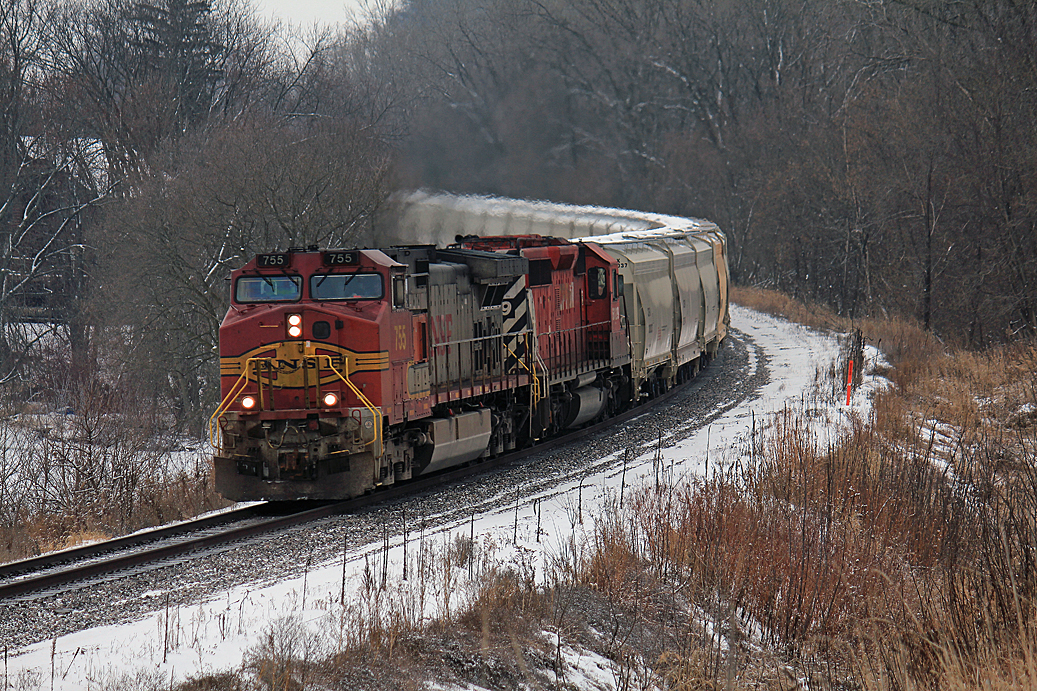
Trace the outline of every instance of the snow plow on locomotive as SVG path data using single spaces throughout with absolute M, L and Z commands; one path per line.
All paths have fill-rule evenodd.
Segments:
M 232 302 L 220 330 L 221 403 L 210 423 L 217 490 L 232 500 L 342 499 L 438 470 L 515 450 L 544 438 L 609 417 L 686 379 L 717 350 L 727 330 L 725 239 L 715 227 L 694 234 L 655 223 L 655 228 L 573 241 L 537 235 L 460 236 L 447 248 L 424 245 L 379 249 L 321 250 L 315 247 L 259 255 L 232 274 Z

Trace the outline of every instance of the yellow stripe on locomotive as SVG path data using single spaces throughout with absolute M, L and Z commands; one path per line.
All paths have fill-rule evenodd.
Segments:
M 247 360 L 254 358 L 263 358 L 269 362 L 269 367 L 250 368 L 246 376 L 251 383 L 258 383 L 257 371 L 264 384 L 272 384 L 280 388 L 300 388 L 314 384 L 312 372 L 304 372 L 305 341 L 283 341 L 257 347 L 237 357 L 220 357 L 220 376 L 240 376 Z M 331 356 L 331 363 L 339 372 L 347 373 L 382 371 L 389 368 L 389 351 L 359 352 L 328 343 L 314 342 L 315 354 Z M 319 383 L 326 386 L 339 380 L 334 372 L 322 369 Z

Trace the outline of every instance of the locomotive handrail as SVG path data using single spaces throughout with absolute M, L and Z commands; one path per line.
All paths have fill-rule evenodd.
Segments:
M 501 339 L 530 334 L 532 331 L 527 329 L 521 331 L 492 334 L 465 339 L 460 339 L 452 341 L 438 342 L 429 345 L 433 348 L 439 348 L 470 343 L 474 344 L 482 342 L 493 341 Z
M 534 405 L 544 398 L 540 394 L 540 384 L 539 379 L 533 370 L 505 343 L 503 343 L 504 346 L 517 362 L 529 372 L 531 376 L 531 392 L 534 398 L 533 403 Z M 529 349 L 527 344 L 527 346 L 527 352 Z
M 249 369 L 252 363 L 269 362 L 273 358 L 264 358 L 254 357 L 247 359 L 241 373 L 209 420 L 209 445 L 216 451 L 220 450 L 215 441 L 215 433 L 219 418 L 229 409 L 230 404 L 244 389 L 247 384 L 247 377 Z M 369 409 L 375 416 L 376 422 L 375 439 L 365 444 L 366 446 L 379 441 L 378 448 L 382 446 L 380 442 L 381 432 L 382 414 L 370 401 L 351 381 L 348 377 L 348 370 L 345 376 L 333 366 L 331 355 L 304 355 L 305 359 L 315 358 L 319 369 L 322 359 L 326 359 L 328 368 L 349 387 L 365 407 Z M 257 382 L 260 377 L 257 369 Z M 349 364 L 347 358 L 346 363 L 347 369 Z
M 611 319 L 567 328 L 547 331 L 538 334 L 539 339 L 544 339 L 548 350 L 547 363 L 541 358 L 538 346 L 537 357 L 544 372 L 549 378 L 560 374 L 560 370 L 565 370 L 567 375 L 586 367 L 595 367 L 594 363 L 607 358 L 593 356 L 590 351 L 583 348 L 573 348 L 571 339 L 580 338 L 586 339 L 584 346 L 594 338 L 610 332 L 597 330 L 611 328 Z M 579 353 L 585 353 L 586 357 L 581 358 Z M 560 362 L 561 357 L 565 360 Z
M 217 423 L 219 418 L 229 409 L 230 403 L 244 388 L 247 383 L 247 376 L 250 365 L 254 362 L 265 361 L 270 360 L 270 358 L 258 358 L 254 357 L 247 359 L 238 378 L 232 386 L 211 417 L 208 424 L 209 430 L 209 440 L 210 447 L 217 451 L 221 449 L 214 443 L 214 423 Z M 256 375 L 259 380 L 258 367 Z
M 534 366 L 539 365 L 546 379 L 550 377 L 550 371 L 540 354 L 539 335 L 534 331 L 532 334 L 532 344 L 531 348 L 527 336 L 527 352 L 532 352 L 533 358 Z M 539 381 L 537 384 L 537 388 L 539 391 Z M 534 372 L 534 380 L 536 376 Z M 540 399 L 534 402 L 539 402 Z
M 318 355 L 317 354 L 304 356 L 308 359 L 312 357 L 317 360 L 318 368 L 318 382 L 319 376 L 320 359 L 327 358 L 327 367 L 346 384 L 357 397 L 376 417 L 375 432 L 375 439 L 370 442 L 365 443 L 365 446 L 377 442 L 376 451 L 381 452 L 384 446 L 381 441 L 382 415 L 381 411 L 374 406 L 358 387 L 355 386 L 348 377 L 348 370 L 349 362 L 348 357 L 345 361 L 346 369 L 346 375 L 344 375 L 335 368 L 332 363 L 332 359 L 330 355 Z
M 541 334 L 543 336 L 582 331 L 587 331 L 593 327 L 610 326 L 612 322 L 609 320 L 584 324 L 578 326 L 561 329 L 546 331 Z

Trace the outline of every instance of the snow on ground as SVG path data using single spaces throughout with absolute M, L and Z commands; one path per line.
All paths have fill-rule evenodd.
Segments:
M 825 407 L 817 416 L 836 430 L 849 413 L 866 414 L 873 385 L 862 386 L 848 406 L 812 396 L 817 373 L 827 371 L 840 350 L 836 338 L 733 305 L 732 326 L 759 349 L 750 348 L 750 368 L 767 367 L 770 380 L 752 397 L 705 428 L 662 450 L 662 464 L 653 450 L 627 462 L 597 463 L 598 475 L 568 480 L 495 512 L 443 525 L 437 533 L 391 539 L 387 551 L 382 544 L 370 544 L 341 561 L 310 566 L 303 578 L 231 589 L 193 607 L 156 612 L 136 622 L 85 630 L 8 653 L 8 679 L 37 679 L 41 688 L 87 689 L 123 676 L 163 679 L 170 685 L 185 678 L 240 668 L 247 652 L 293 621 L 306 626 L 312 639 L 333 647 L 346 622 L 359 608 L 372 607 L 371 584 L 384 578 L 388 588 L 378 596 L 380 607 L 403 608 L 417 618 L 457 611 L 465 602 L 468 568 L 457 568 L 430 584 L 414 577 L 418 560 L 444 554 L 454 540 L 474 535 L 477 553 L 541 579 L 559 554 L 580 545 L 606 501 L 614 500 L 622 489 L 653 482 L 661 467 L 675 479 L 705 473 L 710 465 L 730 462 L 746 449 L 749 436 L 769 415 L 787 406 Z M 611 688 L 608 662 L 586 651 L 567 649 L 571 681 L 584 689 Z M 404 550 L 410 579 L 403 581 Z M 760 362 L 756 352 L 766 353 L 767 363 Z M 346 608 L 340 605 L 340 594 L 346 593 Z

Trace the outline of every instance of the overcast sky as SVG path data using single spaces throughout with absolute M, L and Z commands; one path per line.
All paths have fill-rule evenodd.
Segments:
M 327 24 L 343 23 L 347 18 L 348 13 L 359 10 L 362 0 L 254 0 L 256 9 L 261 16 L 272 18 L 278 18 L 296 25 L 308 26 L 317 21 Z

